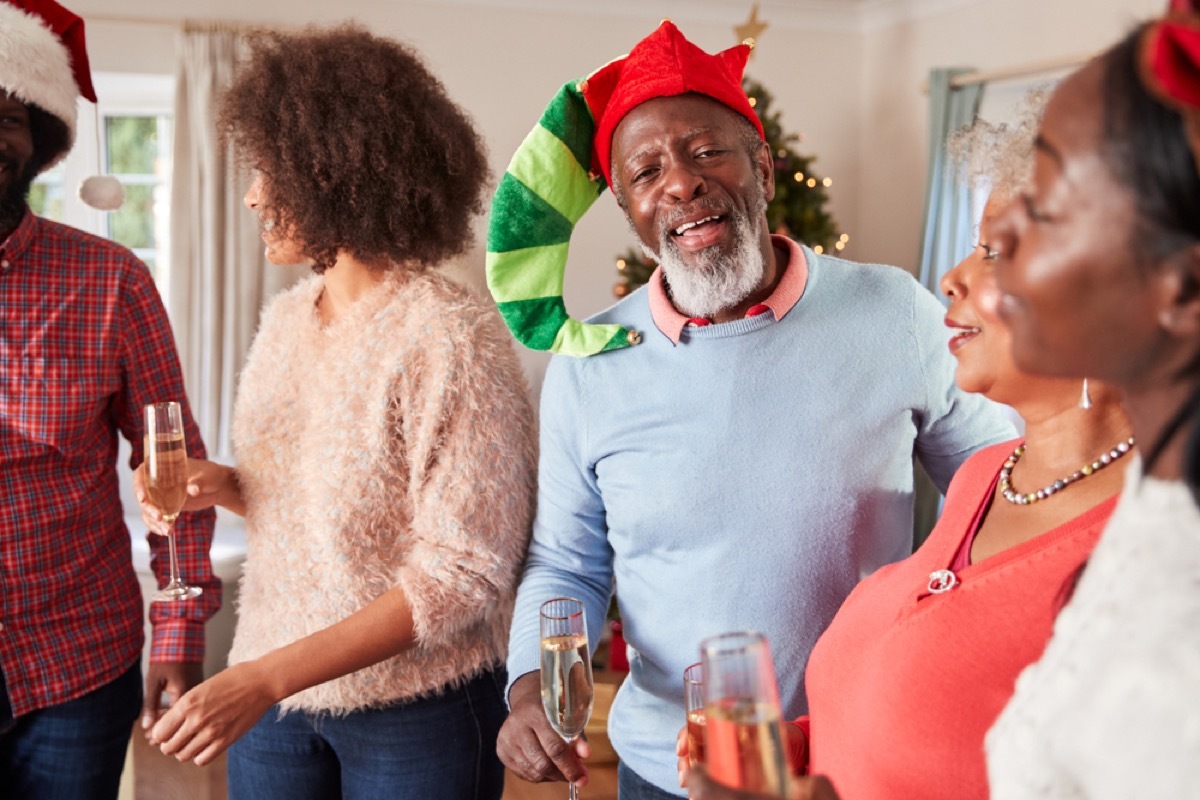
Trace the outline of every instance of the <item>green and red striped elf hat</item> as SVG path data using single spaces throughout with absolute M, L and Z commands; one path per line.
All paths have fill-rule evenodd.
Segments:
M 514 337 L 528 348 L 581 357 L 638 344 L 641 334 L 618 325 L 591 325 L 569 317 L 561 294 L 570 238 L 578 221 L 611 182 L 611 139 L 618 124 L 629 111 L 648 100 L 694 92 L 709 96 L 750 119 L 762 137 L 762 127 L 740 83 L 751 46 L 745 43 L 716 54 L 708 54 L 686 39 L 668 19 L 623 57 L 609 63 L 585 79 L 563 85 L 512 158 L 493 199 L 487 241 L 487 282 L 499 310 Z

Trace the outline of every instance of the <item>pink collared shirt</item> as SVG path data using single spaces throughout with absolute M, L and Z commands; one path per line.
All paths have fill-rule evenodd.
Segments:
M 778 284 L 770 296 L 747 312 L 748 317 L 771 311 L 778 322 L 796 305 L 803 293 L 807 278 L 807 265 L 803 251 L 799 244 L 784 236 L 771 235 L 772 244 L 786 249 L 788 257 Z M 673 344 L 678 345 L 684 328 L 689 324 L 698 325 L 712 324 L 708 319 L 686 317 L 674 307 L 669 298 L 663 278 L 661 265 L 652 274 L 648 283 L 649 305 L 654 324 Z

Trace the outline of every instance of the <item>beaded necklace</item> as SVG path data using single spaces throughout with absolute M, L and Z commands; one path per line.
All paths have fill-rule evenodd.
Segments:
M 1014 490 L 1011 481 L 1011 473 L 1025 451 L 1025 444 L 1020 444 L 1006 460 L 999 473 L 999 489 L 1006 500 L 1013 504 L 1028 505 L 1037 502 L 1061 491 L 1071 484 L 1097 472 L 1127 454 L 1135 444 L 1135 437 L 1131 436 L 1091 462 L 1083 465 L 1080 469 L 1069 475 L 1054 481 L 1036 492 L 1022 493 Z

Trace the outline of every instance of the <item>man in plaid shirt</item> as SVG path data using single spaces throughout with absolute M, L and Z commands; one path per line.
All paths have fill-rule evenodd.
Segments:
M 80 19 L 50 0 L 0 0 L 0 796 L 27 798 L 115 798 L 132 725 L 139 714 L 153 723 L 164 692 L 177 697 L 202 679 L 203 625 L 219 608 L 221 589 L 208 557 L 215 517 L 211 510 L 180 516 L 177 532 L 182 579 L 204 589 L 198 599 L 152 605 L 153 640 L 144 697 L 139 665 L 143 647 L 142 602 L 118 490 L 116 467 L 118 433 L 132 442 L 132 465 L 143 460 L 143 404 L 169 400 L 182 401 L 190 455 L 203 458 L 206 452 L 187 406 L 175 346 L 163 305 L 147 268 L 124 247 L 33 215 L 25 203 L 32 180 L 64 157 L 74 140 L 77 95 L 94 100 Z M 168 574 L 167 540 L 151 535 L 152 563 L 161 586 Z

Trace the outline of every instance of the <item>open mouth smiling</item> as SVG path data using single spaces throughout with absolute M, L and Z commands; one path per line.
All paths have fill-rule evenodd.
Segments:
M 947 318 L 945 322 L 946 326 L 951 329 L 952 335 L 949 344 L 949 348 L 953 352 L 959 349 L 982 332 L 982 328 L 975 326 L 963 325 Z
M 702 216 L 694 215 L 682 222 L 674 223 L 667 230 L 670 239 L 681 251 L 698 252 L 720 244 L 726 239 L 729 219 L 726 214 L 710 214 Z
M 673 229 L 672 233 L 676 236 L 682 236 L 690 230 L 705 225 L 723 220 L 723 216 L 719 215 L 712 215 L 698 220 L 686 222 L 679 226 Z

